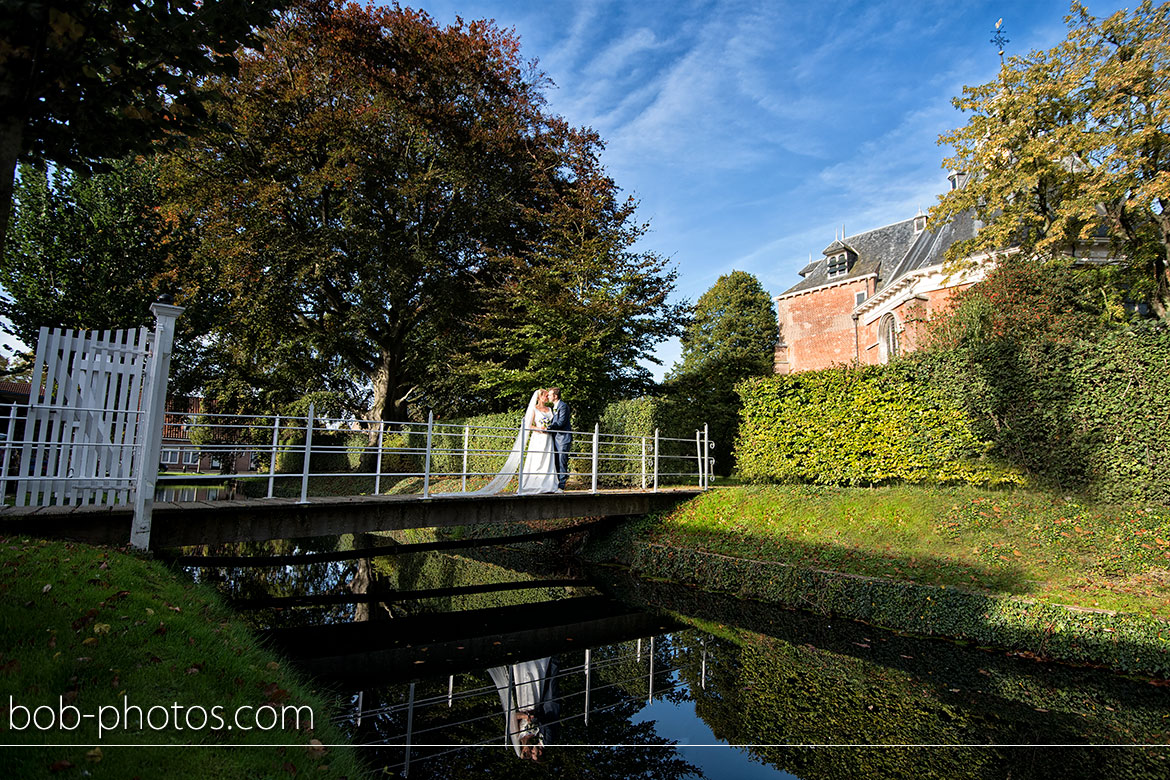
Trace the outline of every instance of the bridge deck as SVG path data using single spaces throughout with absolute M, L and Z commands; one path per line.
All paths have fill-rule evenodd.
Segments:
M 638 490 L 573 491 L 557 494 L 530 495 L 500 494 L 488 496 L 440 495 L 425 499 L 419 496 L 364 496 L 317 498 L 303 504 L 291 499 L 252 499 L 154 504 L 150 546 L 156 549 L 194 545 L 334 535 L 350 533 L 563 518 L 634 516 L 666 509 L 701 492 L 698 488 L 673 488 L 655 492 Z M 6 507 L 0 510 L 0 535 L 25 534 L 70 539 L 96 544 L 124 545 L 130 540 L 132 508 L 124 504 L 44 507 Z

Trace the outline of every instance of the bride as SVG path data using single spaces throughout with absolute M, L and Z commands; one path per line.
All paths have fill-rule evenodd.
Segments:
M 533 393 L 527 406 L 522 425 L 506 461 L 499 471 L 485 486 L 461 495 L 490 495 L 500 493 L 519 470 L 520 476 L 519 494 L 553 493 L 557 491 L 558 484 L 553 445 L 553 435 L 545 430 L 552 417 L 552 409 L 548 402 L 549 396 L 547 389 L 538 389 Z M 523 453 L 523 468 L 517 469 L 521 462 L 521 453 Z
M 548 493 L 557 491 L 558 483 L 554 459 L 553 437 L 546 429 L 553 416 L 548 390 L 539 388 L 534 395 L 525 417 L 525 428 L 531 431 L 525 451 L 524 465 L 521 474 L 519 493 Z

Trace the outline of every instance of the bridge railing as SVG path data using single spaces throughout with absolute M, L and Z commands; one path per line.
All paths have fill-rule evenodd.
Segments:
M 236 497 L 294 497 L 301 501 L 328 496 L 395 494 L 430 496 L 474 491 L 498 475 L 511 455 L 522 464 L 531 433 L 517 428 L 456 424 L 439 421 L 375 421 L 317 415 L 313 406 L 305 416 L 231 415 L 196 412 L 168 412 L 164 419 L 155 498 L 164 501 L 186 501 Z M 712 446 L 705 430 L 696 431 L 693 438 L 666 437 L 656 430 L 653 435 L 635 436 L 601 431 L 598 425 L 591 431 L 573 431 L 568 490 L 597 490 L 618 487 L 652 490 L 674 485 L 709 485 Z M 82 475 L 98 490 L 98 503 L 123 503 L 127 484 L 113 484 L 100 473 L 80 474 L 79 467 L 118 458 L 141 458 L 132 440 L 102 442 L 66 441 L 49 447 L 24 435 L 27 408 L 5 407 L 7 433 L 0 447 L 0 498 L 14 488 L 23 474 L 25 488 L 57 497 L 50 503 L 73 504 L 71 489 Z M 515 473 L 503 491 L 515 491 Z

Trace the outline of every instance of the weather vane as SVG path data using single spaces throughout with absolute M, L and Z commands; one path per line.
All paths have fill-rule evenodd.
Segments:
M 1004 47 L 1006 43 L 1010 42 L 1010 39 L 1006 37 L 1006 31 L 1002 27 L 1004 18 L 1000 18 L 996 23 L 993 31 L 993 36 L 989 41 L 998 47 L 1001 64 L 1003 63 L 1004 51 Z

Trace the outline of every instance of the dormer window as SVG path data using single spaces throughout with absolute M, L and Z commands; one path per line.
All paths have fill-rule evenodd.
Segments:
M 924 231 L 927 223 L 927 216 L 920 211 L 914 218 L 914 231 L 916 235 Z
M 827 273 L 828 277 L 833 277 L 843 275 L 849 271 L 849 257 L 847 252 L 842 252 L 828 257 Z

